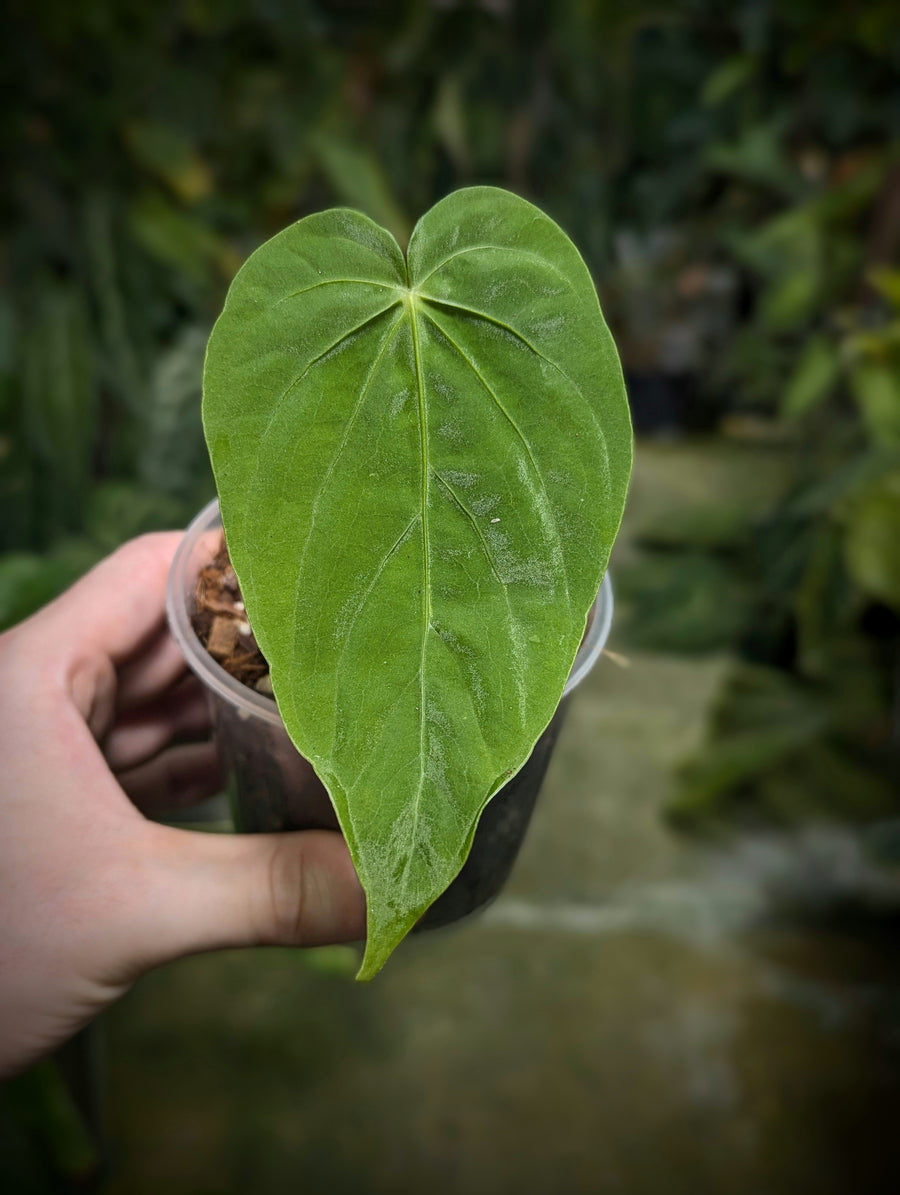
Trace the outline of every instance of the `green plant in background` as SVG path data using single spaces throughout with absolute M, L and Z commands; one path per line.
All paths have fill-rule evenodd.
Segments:
M 209 342 L 204 373 L 203 414 L 229 552 L 286 728 L 328 789 L 367 897 L 368 935 L 360 976 L 368 978 L 462 869 L 485 804 L 521 767 L 556 710 L 604 574 L 622 514 L 631 466 L 631 429 L 619 362 L 585 264 L 562 230 L 530 203 L 495 187 L 456 191 L 423 216 L 412 233 L 406 258 L 391 234 L 357 211 L 336 209 L 301 219 L 256 251 L 237 275 Z
M 768 509 L 710 530 L 710 518 L 700 511 L 670 520 L 663 557 L 645 536 L 650 554 L 631 581 L 642 642 L 655 646 L 729 648 L 738 654 L 701 754 L 686 763 L 670 813 L 683 825 L 731 815 L 795 820 L 813 815 L 870 819 L 896 815 L 900 601 L 900 434 L 900 356 L 897 349 L 900 308 L 897 271 L 866 259 L 890 237 L 896 245 L 900 227 L 885 228 L 879 212 L 890 211 L 900 184 L 893 151 L 865 155 L 840 182 L 741 236 L 728 232 L 763 281 L 754 315 L 740 334 L 738 351 L 729 362 L 750 392 L 776 396 L 768 411 L 757 401 L 757 429 L 767 427 L 787 473 L 780 497 Z M 773 391 L 766 343 L 782 341 L 783 385 Z M 704 618 L 702 611 L 727 594 L 727 613 Z M 662 587 L 654 591 L 645 584 L 653 567 L 662 575 Z M 688 601 L 678 600 L 678 586 L 689 587 L 694 584 Z M 753 383 L 754 360 L 764 379 Z
M 734 658 L 702 750 L 684 766 L 670 812 L 680 825 L 703 826 L 732 818 L 792 821 L 813 816 L 873 819 L 897 816 L 896 779 L 900 749 L 900 510 L 895 502 L 900 466 L 896 263 L 900 254 L 900 153 L 886 114 L 897 111 L 896 71 L 900 48 L 889 6 L 873 3 L 831 13 L 826 22 L 810 5 L 748 5 L 735 12 L 733 53 L 705 76 L 693 114 L 711 122 L 711 142 L 693 164 L 705 229 L 686 219 L 664 235 L 623 242 L 612 281 L 632 334 L 618 335 L 626 361 L 639 371 L 690 372 L 699 380 L 692 395 L 727 437 L 683 450 L 658 450 L 657 469 L 700 467 L 681 504 L 670 502 L 638 522 L 640 553 L 618 579 L 632 607 L 631 638 L 641 646 L 683 651 L 726 650 Z
M 738 666 L 718 712 L 708 753 L 687 766 L 684 787 L 672 811 L 682 818 L 718 810 L 722 797 L 752 796 L 758 812 L 792 818 L 816 813 L 844 817 L 885 817 L 897 812 L 895 777 L 900 739 L 898 713 L 900 602 L 900 442 L 895 421 L 900 417 L 900 362 L 897 355 L 898 307 L 895 271 L 877 270 L 869 274 L 875 290 L 859 306 L 826 316 L 838 326 L 808 338 L 782 403 L 782 423 L 804 439 L 796 449 L 798 478 L 781 503 L 750 534 L 738 566 L 760 574 L 737 641 L 753 664 Z

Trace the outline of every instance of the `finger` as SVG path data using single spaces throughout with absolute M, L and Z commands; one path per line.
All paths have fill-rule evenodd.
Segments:
M 196 804 L 221 791 L 225 781 L 215 745 L 211 743 L 193 743 L 173 747 L 147 762 L 118 774 L 117 780 L 136 807 L 149 816 L 155 816 Z
M 124 664 L 118 671 L 117 710 L 124 711 L 139 705 L 168 690 L 188 669 L 180 648 L 170 635 L 167 628 L 162 627 L 149 642 L 144 650 Z
M 32 624 L 39 627 L 43 639 L 53 644 L 56 654 L 62 652 L 66 665 L 96 655 L 106 656 L 114 665 L 119 665 L 146 644 L 163 626 L 166 581 L 173 556 L 184 534 L 180 532 L 159 532 L 145 535 L 128 542 L 96 566 L 62 595 L 33 617 Z
M 188 678 L 170 693 L 142 709 L 119 719 L 105 737 L 102 744 L 104 754 L 111 769 L 117 772 L 134 767 L 146 761 L 173 743 L 195 741 L 209 736 L 210 724 L 209 706 L 203 687 L 192 678 Z
M 362 939 L 365 932 L 365 900 L 343 837 L 330 831 L 249 835 L 213 835 L 154 825 L 147 827 L 153 834 L 155 863 L 148 878 L 150 886 L 136 906 L 135 914 L 144 921 L 132 938 L 144 948 L 136 966 L 139 971 L 187 954 L 213 949 L 266 944 L 310 946 Z

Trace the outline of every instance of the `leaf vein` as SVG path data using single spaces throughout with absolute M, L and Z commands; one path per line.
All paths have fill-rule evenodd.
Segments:
M 514 667 L 514 677 L 520 718 L 524 727 L 527 706 L 525 685 L 519 665 L 519 653 L 521 649 L 520 637 L 516 633 L 518 624 L 513 612 L 507 585 L 503 580 L 495 564 L 492 553 L 485 537 L 474 515 L 443 476 L 435 470 L 431 470 L 435 477 L 470 523 L 479 538 L 485 555 L 502 591 L 507 610 L 510 629 L 510 637 L 515 658 Z
M 375 286 L 388 290 L 398 291 L 399 289 L 396 285 L 388 284 L 378 280 L 362 278 L 330 278 L 318 281 L 309 286 L 300 289 L 283 296 L 274 302 L 268 310 L 272 310 L 282 303 L 322 287 L 340 284 L 362 284 Z
M 400 549 L 420 517 L 417 512 L 387 551 L 354 609 L 346 630 L 342 647 L 335 665 L 334 703 L 331 756 L 333 757 L 337 731 L 339 682 L 343 661 L 355 626 L 375 588 L 390 561 Z
M 468 520 L 476 533 L 495 578 L 505 592 L 506 584 L 500 575 L 489 546 L 475 516 L 459 497 L 454 489 L 438 471 L 432 468 L 432 474 L 454 503 Z
M 518 256 L 537 260 L 542 265 L 550 269 L 564 281 L 568 289 L 572 286 L 570 280 L 562 270 L 551 261 L 534 251 L 511 245 L 489 244 L 469 245 L 456 251 L 445 258 L 426 275 L 415 284 L 417 289 L 442 269 L 451 261 L 461 256 L 479 251 L 489 251 L 496 250 L 516 253 Z
M 428 515 L 429 491 L 428 433 L 427 410 L 415 301 L 410 298 L 409 305 L 419 410 L 421 465 L 421 517 L 423 550 L 421 650 L 419 671 L 420 677 L 419 725 L 420 731 L 419 770 L 419 780 L 414 803 L 411 838 L 414 842 L 418 827 L 425 774 L 425 730 L 426 720 L 425 675 L 428 638 L 431 627 L 430 554 Z M 408 875 L 409 863 L 408 859 L 403 875 L 405 881 Z
M 359 414 L 363 406 L 369 388 L 391 340 L 402 322 L 402 312 L 390 325 L 382 338 L 362 386 L 353 410 L 345 423 L 340 441 L 331 459 L 311 505 L 307 532 L 300 553 L 298 565 L 298 576 L 302 571 L 306 556 L 315 528 L 316 515 L 323 495 L 342 455 Z M 295 604 L 294 613 L 296 626 L 297 607 Z M 297 590 L 299 594 L 299 580 Z
M 342 333 L 339 337 L 310 360 L 303 370 L 295 377 L 276 399 L 266 425 L 260 436 L 259 445 L 261 449 L 274 423 L 287 396 L 303 381 L 313 368 L 349 338 L 364 328 L 398 304 L 401 300 L 397 299 L 376 311 L 354 326 Z
M 488 382 L 476 363 L 448 332 L 444 326 L 430 313 L 426 312 L 427 317 L 448 341 L 470 368 L 515 432 L 524 448 L 535 475 L 538 486 L 544 498 L 539 507 L 548 517 L 543 520 L 550 531 L 555 542 L 556 562 L 562 574 L 564 590 L 567 600 L 571 606 L 569 581 L 562 539 L 557 519 L 550 503 L 542 471 L 538 465 L 529 441 L 494 389 Z

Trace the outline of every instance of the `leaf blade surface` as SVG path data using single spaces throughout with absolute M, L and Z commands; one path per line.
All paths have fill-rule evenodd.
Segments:
M 262 247 L 238 274 L 210 341 L 204 379 L 204 419 L 230 552 L 288 732 L 328 787 L 368 898 L 368 943 L 361 975 L 370 976 L 461 868 L 486 801 L 522 765 L 558 703 L 618 528 L 630 469 L 630 426 L 618 360 L 586 268 L 566 235 L 534 206 L 496 188 L 472 188 L 449 196 L 423 217 L 412 234 L 407 264 L 392 237 L 362 215 L 342 210 L 306 218 Z

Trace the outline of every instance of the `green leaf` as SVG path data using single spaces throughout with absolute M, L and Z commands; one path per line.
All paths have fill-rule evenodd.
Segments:
M 709 147 L 706 155 L 708 165 L 714 170 L 763 186 L 789 199 L 795 199 L 803 190 L 802 182 L 788 164 L 782 151 L 780 129 L 774 124 L 752 126 L 744 130 L 739 138 L 732 142 L 716 142 Z
M 345 204 L 358 205 L 368 211 L 402 242 L 407 240 L 409 233 L 409 222 L 394 192 L 389 179 L 380 163 L 370 151 L 345 138 L 323 132 L 311 138 L 311 147 L 321 168 L 338 199 Z
M 731 646 L 746 628 L 751 607 L 746 587 L 729 567 L 716 559 L 697 552 L 656 552 L 640 555 L 617 573 L 617 591 L 626 611 L 624 630 L 629 644 L 640 649 L 684 653 L 706 652 Z
M 112 203 L 108 196 L 100 192 L 93 192 L 86 197 L 84 205 L 83 236 L 90 279 L 98 314 L 101 353 L 99 362 L 103 382 L 110 387 L 124 406 L 139 415 L 145 408 L 145 371 L 132 335 L 130 314 L 120 279 L 121 272 L 115 236 Z M 146 313 L 141 311 L 141 319 L 146 321 Z
M 96 563 L 102 553 L 96 545 L 84 539 L 71 538 L 55 543 L 50 550 L 43 553 L 25 552 L 11 552 L 0 555 L 0 631 L 24 619 L 58 595 Z
M 196 492 L 209 477 L 208 465 L 205 458 L 200 413 L 203 361 L 208 336 L 204 329 L 189 324 L 174 343 L 158 358 L 153 371 L 142 421 L 143 441 L 139 452 L 138 473 L 142 480 L 163 493 L 181 497 Z
M 810 411 L 826 399 L 837 381 L 839 370 L 839 356 L 836 348 L 825 335 L 819 334 L 809 337 L 801 352 L 783 395 L 781 403 L 781 415 L 788 419 L 796 419 Z
M 211 172 L 190 143 L 179 131 L 155 122 L 137 121 L 126 125 L 123 135 L 126 145 L 137 164 L 165 183 L 178 198 L 187 203 L 193 203 L 205 197 L 212 190 L 213 182 Z
M 670 820 L 685 826 L 722 813 L 744 787 L 758 781 L 765 773 L 794 757 L 819 740 L 828 727 L 828 714 L 815 692 L 774 669 L 737 662 L 727 675 L 712 716 L 707 735 L 697 751 L 683 761 L 677 771 L 677 791 L 665 810 Z
M 713 813 L 722 796 L 814 741 L 821 731 L 820 722 L 812 720 L 787 724 L 725 736 L 706 746 L 702 755 L 684 765 L 680 772 L 678 792 L 667 807 L 666 814 L 675 822 L 688 822 Z
M 707 107 L 716 107 L 742 88 L 756 74 L 757 62 L 752 55 L 737 55 L 727 59 L 713 71 L 704 84 L 701 94 L 701 103 Z
M 15 390 L 16 343 L 18 339 L 15 312 L 9 294 L 0 294 L 0 420 L 5 429 Z M 5 447 L 4 441 L 0 440 L 0 453 Z
M 36 455 L 52 472 L 53 478 L 68 502 L 79 495 L 87 482 L 98 425 L 98 408 L 95 384 L 95 362 L 88 317 L 83 299 L 77 289 L 66 284 L 48 283 L 41 289 L 23 344 L 22 392 L 27 439 Z
M 233 250 L 212 228 L 193 215 L 180 211 L 159 194 L 148 192 L 139 197 L 131 208 L 131 225 L 134 236 L 146 251 L 181 277 L 190 285 L 201 288 L 210 285 L 215 267 L 222 269 L 233 261 Z
M 189 512 L 176 499 L 166 494 L 147 489 L 133 483 L 110 480 L 94 485 L 84 507 L 84 533 L 105 551 L 111 551 L 126 540 L 148 532 L 162 530 L 183 524 Z
M 767 288 L 761 300 L 760 313 L 765 326 L 772 332 L 785 332 L 797 329 L 814 315 L 820 301 L 821 279 L 817 271 L 804 267 L 798 267 L 797 271 L 778 279 Z
M 477 187 L 453 193 L 424 215 L 411 236 L 408 265 L 391 235 L 360 213 L 341 208 L 307 217 L 259 248 L 237 275 L 208 346 L 204 378 L 204 426 L 218 486 L 226 535 L 252 624 L 271 667 L 276 698 L 290 736 L 327 785 L 368 899 L 368 943 L 360 977 L 371 977 L 465 862 L 481 810 L 527 757 L 558 703 L 620 522 L 631 464 L 631 432 L 619 361 L 586 266 L 562 230 L 534 206 L 497 188 Z
M 868 272 L 867 279 L 869 283 L 891 306 L 896 311 L 900 311 L 900 270 L 879 266 L 871 268 Z
M 875 443 L 891 447 L 900 447 L 900 353 L 884 361 L 862 359 L 857 361 L 850 372 L 851 390 L 860 409 L 866 428 Z
M 850 506 L 846 525 L 845 554 L 848 568 L 853 578 L 863 591 L 900 612 L 900 470 L 886 475 L 868 489 Z
M 467 114 L 463 79 L 460 72 L 454 72 L 443 76 L 438 85 L 433 108 L 432 118 L 436 134 L 458 171 L 465 173 L 469 170 L 471 158 L 467 128 Z

